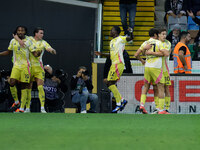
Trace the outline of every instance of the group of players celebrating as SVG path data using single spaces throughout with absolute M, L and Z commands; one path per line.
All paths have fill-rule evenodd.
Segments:
M 46 113 L 45 108 L 44 110 L 45 97 L 45 93 L 43 87 L 45 75 L 45 72 L 43 66 L 42 57 L 44 53 L 45 50 L 53 54 L 56 54 L 56 52 L 44 39 L 43 41 L 44 31 L 45 30 L 40 27 L 35 28 L 33 32 L 34 36 L 27 36 L 27 28 L 24 26 L 18 26 L 15 31 L 13 35 L 13 39 L 11 40 L 7 51 L 0 52 L 0 56 L 5 56 L 11 54 L 13 51 L 13 66 L 10 77 L 8 79 L 8 83 L 10 84 L 10 88 L 11 94 L 15 102 L 13 103 L 12 107 L 11 107 L 13 111 L 18 112 L 30 112 L 31 93 L 32 85 L 33 81 L 36 81 L 39 94 L 39 96 L 41 107 L 41 111 L 42 113 Z M 17 91 L 16 84 L 19 83 L 20 81 L 21 89 L 21 102 L 19 101 Z M 25 109 L 26 106 L 26 111 Z
M 7 51 L 0 52 L 0 56 L 9 55 L 13 50 L 13 66 L 11 74 L 8 80 L 10 86 L 10 90 L 13 98 L 15 102 L 13 103 L 12 107 L 15 112 L 30 112 L 31 90 L 33 81 L 36 81 L 39 93 L 39 97 L 41 105 L 41 112 L 46 113 L 44 107 L 45 99 L 45 95 L 43 87 L 44 82 L 45 74 L 42 61 L 42 57 L 45 50 L 53 54 L 56 54 L 56 52 L 43 38 L 44 34 L 44 30 L 39 27 L 35 28 L 34 33 L 33 31 L 34 36 L 27 36 L 27 28 L 24 26 L 18 26 L 15 31 L 13 35 L 14 38 L 11 40 Z M 170 96 L 169 87 L 171 84 L 169 71 L 168 66 L 169 59 L 169 55 L 171 51 L 171 43 L 165 39 L 167 34 L 166 29 L 162 29 L 158 30 L 152 27 L 149 31 L 150 39 L 144 42 L 140 47 L 135 54 L 135 57 L 145 66 L 144 79 L 144 87 L 142 91 L 140 105 L 140 109 L 142 113 L 147 114 L 147 112 L 144 107 L 146 99 L 146 96 L 151 84 L 153 85 L 155 106 L 156 106 L 156 113 L 161 114 L 169 114 L 170 100 L 171 100 Z M 122 74 L 124 69 L 124 65 L 123 50 L 125 49 L 125 45 L 127 41 L 131 41 L 133 38 L 133 29 L 129 28 L 128 30 L 130 34 L 127 36 L 120 36 L 121 29 L 117 26 L 114 26 L 110 32 L 110 36 L 114 38 L 110 41 L 110 58 L 112 62 L 108 75 L 106 82 L 108 87 L 113 94 L 116 100 L 116 108 L 111 112 L 115 113 L 124 109 L 128 101 L 123 98 L 116 87 L 116 83 L 120 78 Z M 18 98 L 16 85 L 17 81 L 21 83 L 21 104 Z M 146 55 L 146 61 L 140 57 L 141 54 Z
M 148 113 L 144 107 L 146 100 L 146 96 L 151 84 L 153 85 L 154 95 L 155 106 L 156 108 L 154 113 L 163 114 L 169 114 L 169 110 L 171 98 L 170 97 L 169 87 L 171 84 L 169 70 L 168 66 L 169 60 L 169 55 L 171 51 L 171 44 L 166 38 L 167 33 L 166 29 L 162 29 L 158 30 L 152 27 L 149 32 L 150 39 L 144 42 L 140 47 L 135 54 L 135 57 L 140 60 L 143 65 L 145 65 L 144 78 L 144 87 L 142 91 L 140 103 L 140 111 L 144 114 Z M 120 36 L 121 29 L 117 26 L 113 26 L 110 36 L 114 38 L 110 41 L 110 57 L 112 61 L 112 65 L 109 72 L 107 80 L 108 80 L 107 86 L 113 94 L 116 100 L 116 108 L 112 112 L 122 111 L 128 102 L 128 101 L 123 98 L 119 92 L 115 84 L 120 77 L 123 72 L 124 66 L 123 51 L 125 47 L 126 42 L 133 39 L 133 33 L 132 35 L 133 30 L 129 28 L 129 36 Z M 140 57 L 141 54 L 146 55 L 146 61 Z

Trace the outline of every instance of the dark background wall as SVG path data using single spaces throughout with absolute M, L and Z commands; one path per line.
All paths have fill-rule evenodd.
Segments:
M 94 50 L 94 46 L 95 24 L 96 9 L 66 4 L 57 3 L 53 2 L 49 2 L 42 0 L 6 0 L 6 1 L 0 1 L 0 51 L 7 50 L 9 42 L 12 38 L 12 33 L 18 25 L 25 25 L 28 29 L 29 35 L 33 35 L 32 33 L 35 27 L 39 26 L 45 28 L 45 33 L 44 38 L 53 48 L 57 50 L 57 55 L 55 56 L 45 52 L 43 59 L 43 64 L 49 64 L 56 69 L 61 68 L 69 74 L 69 80 L 73 74 L 76 74 L 77 68 L 81 65 L 86 66 L 91 73 L 91 64 L 93 57 L 92 51 Z M 5 57 L 0 57 L 0 69 L 5 69 L 7 70 L 12 68 L 11 56 L 7 56 Z

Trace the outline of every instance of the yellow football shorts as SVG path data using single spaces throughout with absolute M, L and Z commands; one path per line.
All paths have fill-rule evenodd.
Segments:
M 44 81 L 45 77 L 45 73 L 44 69 L 40 66 L 35 66 L 31 68 L 31 81 L 34 81 L 36 77 L 37 78 L 40 79 Z
M 169 73 L 166 71 L 164 72 L 163 73 L 165 81 L 165 85 L 171 85 L 171 82 Z
M 150 83 L 152 82 L 153 85 L 160 83 L 165 83 L 165 80 L 162 69 L 158 68 L 155 68 L 145 67 L 144 78 L 145 82 Z
M 29 67 L 19 68 L 18 68 L 14 66 L 12 69 L 10 78 L 12 78 L 24 83 L 29 83 L 30 82 L 31 72 Z
M 124 64 L 122 63 L 118 63 L 120 64 L 115 64 L 111 65 L 108 75 L 107 80 L 110 81 L 115 81 L 120 79 L 120 77 L 122 74 L 124 70 Z

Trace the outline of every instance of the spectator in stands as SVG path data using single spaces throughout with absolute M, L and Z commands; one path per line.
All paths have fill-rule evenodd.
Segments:
M 167 23 L 168 17 L 169 16 L 171 16 L 175 18 L 179 18 L 186 15 L 187 5 L 187 4 L 186 0 L 166 0 L 165 3 L 165 11 L 166 13 L 164 19 L 165 23 Z
M 89 72 L 88 72 L 86 67 L 82 66 L 80 66 L 78 70 L 76 75 L 74 75 L 71 79 L 71 90 L 72 102 L 76 104 L 79 104 L 80 102 L 81 108 L 81 113 L 87 113 L 86 108 L 86 104 L 89 103 L 91 104 L 91 108 L 90 108 L 89 112 L 96 112 L 96 105 L 98 100 L 98 96 L 96 94 L 92 94 L 91 92 L 93 88 L 93 86 L 91 80 L 89 76 Z
M 176 45 L 180 40 L 180 36 L 181 28 L 179 24 L 175 24 L 173 27 L 173 30 L 168 34 L 166 39 L 171 42 L 171 51 L 170 58 L 172 61 L 173 57 L 173 51 Z
M 194 51 L 195 49 L 194 59 L 199 59 L 200 57 L 200 20 L 198 17 L 197 19 L 197 15 L 196 17 L 192 11 L 187 11 L 188 15 L 188 16 L 192 17 L 193 21 L 197 24 L 199 25 L 199 31 L 196 37 L 195 36 L 194 45 Z
M 53 70 L 51 66 L 50 65 L 46 65 L 44 66 L 45 74 L 45 78 L 43 88 L 44 86 L 45 98 L 45 107 L 47 112 L 60 112 L 61 110 L 60 106 L 62 105 L 58 105 L 61 103 L 60 96 L 60 90 L 61 80 L 53 74 Z
M 124 35 L 128 35 L 129 34 L 128 30 L 127 19 L 127 13 L 129 13 L 129 27 L 133 29 L 135 24 L 135 20 L 136 10 L 137 0 L 121 0 L 119 1 L 120 11 L 120 15 L 123 28 L 124 32 Z
M 175 46 L 173 55 L 174 59 L 174 73 L 179 74 L 191 74 L 192 68 L 192 63 L 191 54 L 189 48 L 188 49 L 187 44 L 190 42 L 191 38 L 190 33 L 185 31 L 183 31 L 182 33 L 181 31 L 180 38 L 180 42 Z
M 200 0 L 188 0 L 188 10 L 191 10 L 194 14 L 196 16 L 200 16 Z

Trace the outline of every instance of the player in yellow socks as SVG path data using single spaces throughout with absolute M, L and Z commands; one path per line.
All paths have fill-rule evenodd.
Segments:
M 162 58 L 163 54 L 158 53 L 158 55 L 157 56 L 151 55 L 147 55 L 146 58 L 146 63 L 140 56 L 141 53 L 145 54 L 147 51 L 151 52 L 155 52 L 155 53 L 159 52 L 160 46 L 159 47 L 160 42 L 157 40 L 158 36 L 158 30 L 153 28 L 149 30 L 149 33 L 150 39 L 144 42 L 135 54 L 135 57 L 143 63 L 141 64 L 145 64 L 144 81 L 144 87 L 142 91 L 140 103 L 140 110 L 143 114 L 147 114 L 147 112 L 144 106 L 146 101 L 146 96 L 151 84 L 151 82 L 154 86 L 158 86 L 154 88 L 158 89 L 158 94 L 157 92 L 159 104 L 162 104 L 164 101 L 164 78 L 162 68 Z
M 12 106 L 12 110 L 14 110 L 20 106 L 20 109 L 17 110 L 17 112 L 24 112 L 24 109 L 27 98 L 27 92 L 28 84 L 30 81 L 30 70 L 29 51 L 25 48 L 20 46 L 19 42 L 13 38 L 10 42 L 10 44 L 7 51 L 1 52 L 0 55 L 1 56 L 9 55 L 13 50 L 13 66 L 12 70 L 11 75 L 8 81 L 10 85 L 10 89 L 12 96 L 15 101 L 13 105 Z M 27 35 L 26 37 L 27 29 L 25 26 L 18 26 L 16 29 L 14 34 L 16 34 L 19 38 L 21 40 L 25 43 L 28 39 Z M 19 81 L 21 84 L 21 106 L 20 104 L 17 93 L 16 84 Z
M 37 27 L 34 31 L 34 37 L 30 37 L 31 44 L 27 46 L 30 52 L 31 70 L 32 75 L 31 76 L 31 81 L 35 80 L 37 82 L 37 86 L 39 94 L 39 96 L 41 107 L 41 112 L 44 113 L 46 112 L 44 108 L 45 99 L 45 95 L 43 87 L 44 83 L 45 74 L 43 66 L 42 57 L 44 53 L 45 50 L 53 54 L 56 54 L 56 51 L 44 40 L 43 39 L 44 33 L 44 29 Z M 28 101 L 30 101 L 29 99 Z M 30 92 L 29 93 L 30 95 Z
M 165 81 L 164 85 L 165 95 L 165 102 L 164 100 L 165 105 L 165 109 L 167 109 L 167 111 L 165 110 L 164 109 L 163 99 L 160 104 L 155 98 L 155 101 L 156 109 L 158 110 L 158 114 L 169 114 L 168 111 L 170 104 L 170 98 L 169 85 L 171 85 L 169 70 L 168 66 L 169 62 L 169 56 L 171 49 L 171 43 L 167 40 L 166 39 L 166 33 L 167 35 L 166 29 L 160 29 L 158 34 L 160 42 L 160 52 L 157 52 L 148 51 L 146 54 L 150 55 L 154 55 L 156 56 L 160 53 L 160 55 L 165 55 L 162 58 L 162 64 L 163 74 Z M 157 89 L 156 92 L 158 92 Z
M 40 27 L 36 27 L 34 31 L 34 37 L 29 37 L 29 40 L 24 44 L 26 48 L 30 51 L 31 72 L 31 83 L 29 84 L 29 88 L 27 96 L 28 98 L 26 107 L 29 108 L 25 111 L 28 112 L 30 112 L 29 107 L 30 109 L 31 93 L 32 85 L 32 81 L 36 81 L 39 94 L 39 96 L 41 107 L 41 111 L 42 113 L 46 113 L 45 108 L 44 110 L 45 99 L 45 95 L 43 87 L 45 75 L 45 72 L 43 66 L 42 57 L 45 51 L 45 50 L 53 54 L 56 54 L 56 51 L 44 40 L 43 39 L 44 33 L 44 29 Z
M 111 112 L 114 113 L 115 113 L 119 111 L 119 110 L 122 111 L 127 103 L 129 102 L 123 98 L 122 97 L 118 90 L 116 86 L 116 82 L 120 79 L 120 77 L 122 74 L 124 69 L 124 65 L 123 50 L 125 49 L 125 45 L 127 41 L 131 41 L 133 38 L 133 33 L 132 35 L 133 29 L 129 28 L 128 30 L 130 34 L 131 35 L 127 37 L 125 36 L 121 36 L 119 35 L 121 31 L 119 27 L 120 26 L 114 26 L 111 31 L 110 34 L 111 38 L 112 36 L 113 38 L 110 42 L 110 58 L 112 62 L 112 64 L 109 71 L 107 79 L 107 85 L 113 94 L 116 100 L 116 108 Z
M 161 29 L 159 32 L 159 39 L 161 42 L 160 47 L 160 51 L 164 53 L 165 56 L 163 58 L 163 63 L 162 61 L 163 69 L 163 73 L 165 80 L 165 110 L 163 110 L 165 114 L 168 114 L 169 111 L 171 98 L 170 95 L 169 87 L 171 84 L 169 69 L 169 56 L 171 52 L 171 43 L 167 40 L 166 39 L 167 33 L 166 29 Z

